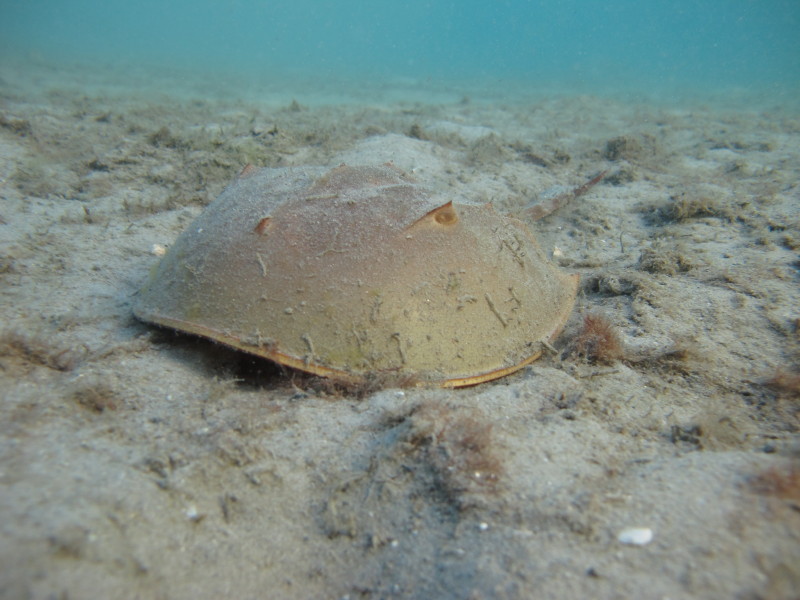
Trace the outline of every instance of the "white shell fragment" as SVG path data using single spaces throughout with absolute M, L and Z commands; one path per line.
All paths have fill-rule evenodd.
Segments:
M 637 528 L 625 528 L 618 534 L 617 538 L 620 543 L 632 545 L 644 546 L 651 542 L 653 538 L 653 531 L 649 528 Z

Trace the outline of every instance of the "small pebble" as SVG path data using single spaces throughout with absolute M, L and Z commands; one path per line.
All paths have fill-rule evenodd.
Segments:
M 653 538 L 653 531 L 649 528 L 625 528 L 617 536 L 618 541 L 624 544 L 643 546 L 651 542 Z
M 191 521 L 196 523 L 203 519 L 204 515 L 199 514 L 196 507 L 193 505 L 189 505 L 185 512 L 186 517 Z

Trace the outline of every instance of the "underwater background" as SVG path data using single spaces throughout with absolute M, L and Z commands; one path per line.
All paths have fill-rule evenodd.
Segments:
M 800 589 L 800 0 L 460 0 L 280 0 L 0 0 L 0 599 L 354 599 L 640 600 L 653 598 L 798 600 Z M 301 333 L 303 366 L 322 352 L 321 336 L 333 330 L 366 350 L 347 353 L 356 369 L 387 353 L 403 364 L 416 348 L 447 348 L 456 339 L 475 339 L 468 351 L 483 356 L 472 376 L 547 348 L 541 357 L 513 374 L 459 390 L 417 387 L 409 370 L 377 369 L 361 384 L 340 385 L 207 340 L 140 323 L 131 310 L 174 243 L 220 194 L 275 177 L 309 177 L 320 168 L 391 163 L 464 217 L 462 226 L 448 226 L 466 250 L 441 261 L 439 249 L 421 257 L 412 235 L 348 234 L 361 221 L 350 191 L 322 196 L 280 185 L 234 198 L 267 204 L 235 238 L 254 240 L 229 262 L 216 239 L 171 283 L 195 286 L 207 255 L 214 295 L 243 344 L 297 341 L 280 320 L 299 319 L 313 290 L 333 323 Z M 524 257 L 534 239 L 553 268 L 581 279 L 576 297 L 551 300 L 560 313 L 572 310 L 559 339 L 519 341 L 515 314 L 536 312 L 522 292 L 535 272 Z M 266 218 L 283 194 L 344 207 L 298 219 L 277 239 L 330 241 L 317 256 L 295 261 L 297 247 L 264 258 Z M 352 270 L 323 290 L 316 266 L 354 247 L 366 272 L 383 268 L 382 257 L 397 254 L 395 297 Z M 476 209 L 520 218 L 504 221 L 496 242 L 461 237 Z M 519 268 L 520 285 L 467 284 L 495 264 Z M 484 341 L 443 315 L 441 297 L 485 330 Z M 285 278 L 281 305 L 258 287 L 272 269 Z M 355 322 L 342 307 L 367 300 L 370 318 Z M 559 198 L 573 201 L 539 221 L 529 215 Z M 186 312 L 203 332 L 199 299 L 186 295 Z M 377 324 L 384 313 L 398 320 L 389 339 Z M 381 199 L 366 214 L 386 207 L 388 224 L 400 213 Z M 457 354 L 441 370 L 458 368 Z
M 17 56 L 58 62 L 68 60 L 105 65 L 112 63 L 165 66 L 265 80 L 286 75 L 371 81 L 514 81 L 533 86 L 588 92 L 627 90 L 658 93 L 679 89 L 773 89 L 780 92 L 795 87 L 800 77 L 800 3 L 796 0 L 688 0 L 643 2 L 639 0 L 592 1 L 588 0 L 406 1 L 313 0 L 269 1 L 247 0 L 143 0 L 138 2 L 85 0 L 4 0 L 0 6 L 0 51 L 6 58 Z

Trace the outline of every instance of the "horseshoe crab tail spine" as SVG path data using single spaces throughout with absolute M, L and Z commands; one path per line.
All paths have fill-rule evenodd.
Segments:
M 544 202 L 530 207 L 523 211 L 528 217 L 535 221 L 545 217 L 560 209 L 574 199 L 584 194 L 606 177 L 608 171 L 604 170 L 586 183 L 579 187 L 554 197 Z

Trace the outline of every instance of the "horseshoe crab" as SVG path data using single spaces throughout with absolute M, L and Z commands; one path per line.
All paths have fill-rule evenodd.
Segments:
M 563 273 L 548 260 L 522 221 L 498 214 L 491 205 L 456 204 L 420 184 L 390 163 L 381 166 L 257 169 L 250 166 L 189 226 L 158 264 L 136 300 L 133 314 L 144 321 L 196 334 L 303 371 L 354 384 L 382 375 L 448 387 L 468 386 L 507 375 L 534 361 L 563 328 L 574 304 L 579 275 Z M 584 186 L 550 201 L 549 207 L 533 206 L 533 217 L 544 215 L 598 182 L 602 174 Z

